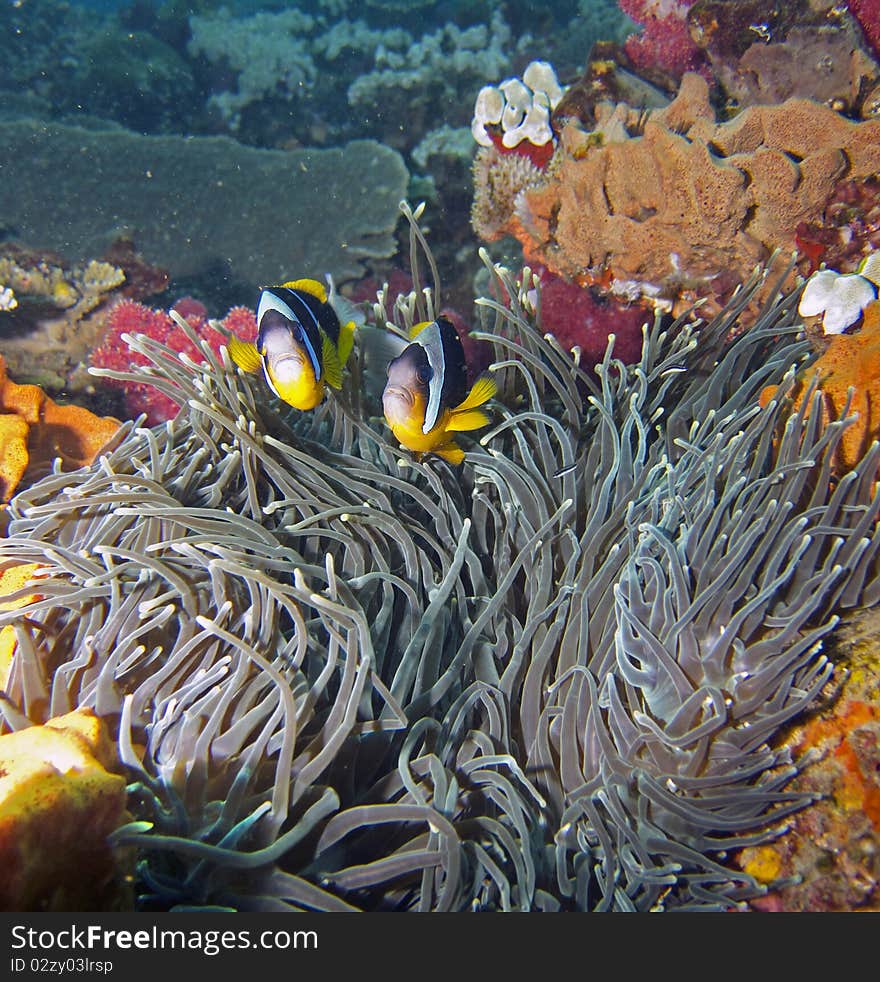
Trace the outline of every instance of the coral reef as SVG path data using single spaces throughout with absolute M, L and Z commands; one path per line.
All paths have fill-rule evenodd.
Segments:
M 783 739 L 799 754 L 811 754 L 814 759 L 794 783 L 797 788 L 816 797 L 815 802 L 791 819 L 776 841 L 742 851 L 736 862 L 769 886 L 769 895 L 752 902 L 757 909 L 775 911 L 880 910 L 880 866 L 877 845 L 880 828 L 880 676 L 876 646 L 878 611 L 869 609 L 847 620 L 836 633 L 832 653 L 838 665 L 834 696 L 819 713 L 793 728 Z
M 251 293 L 254 282 L 283 280 L 304 267 L 332 273 L 337 282 L 359 277 L 371 260 L 392 255 L 397 246 L 393 234 L 408 175 L 399 154 L 372 141 L 357 141 L 339 149 L 276 151 L 248 149 L 227 138 L 152 137 L 114 130 L 92 131 L 61 124 L 0 123 L 0 140 L 6 149 L 3 181 L 0 185 L 0 215 L 22 243 L 59 252 L 73 260 L 101 255 L 121 234 L 128 234 L 146 261 L 163 266 L 175 277 L 224 278 Z
M 793 28 L 781 39 L 768 43 L 757 39 L 736 60 L 718 59 L 712 61 L 715 77 L 732 103 L 740 108 L 751 105 L 780 103 L 790 98 L 812 99 L 856 118 L 877 115 L 871 95 L 880 79 L 880 67 L 861 47 L 858 29 L 850 19 L 834 29 L 828 26 Z
M 843 4 L 834 4 L 828 0 L 801 0 L 769 6 L 757 0 L 698 0 L 688 10 L 686 19 L 691 37 L 697 45 L 723 98 L 734 107 L 778 103 L 790 98 L 809 98 L 856 117 L 872 115 L 868 107 L 870 93 L 880 80 L 880 69 L 858 23 Z
M 222 63 L 235 80 L 235 91 L 215 92 L 209 99 L 232 130 L 240 128 L 242 110 L 251 103 L 273 94 L 291 101 L 314 85 L 319 74 L 312 55 L 309 35 L 315 26 L 316 19 L 295 8 L 276 13 L 260 12 L 244 18 L 234 17 L 227 8 L 212 14 L 195 14 L 190 19 L 191 38 L 188 43 L 188 53 L 204 58 L 209 63 Z
M 510 28 L 499 11 L 492 13 L 489 22 L 462 27 L 451 21 L 424 20 L 422 36 L 412 32 L 413 22 L 372 23 L 361 8 L 335 20 L 293 9 L 236 16 L 225 10 L 193 16 L 188 52 L 208 63 L 213 91 L 208 100 L 227 128 L 249 142 L 269 139 L 271 144 L 327 142 L 331 133 L 344 140 L 381 132 L 387 144 L 407 152 L 436 124 L 460 125 L 465 122 L 463 110 L 484 78 L 507 72 L 517 47 Z M 444 105 L 443 119 L 437 119 L 436 106 Z M 398 120 L 406 120 L 406 126 L 392 125 Z
M 37 145 L 24 146 L 2 134 L 11 161 L 63 161 L 73 172 L 44 173 L 33 182 L 25 169 L 10 168 L 0 189 L 0 224 L 7 235 L 76 258 L 103 255 L 108 240 L 127 233 L 149 261 L 169 269 L 175 292 L 197 292 L 222 309 L 251 295 L 254 283 L 295 274 L 303 256 L 297 245 L 319 238 L 319 264 L 342 282 L 368 272 L 383 276 L 393 240 L 380 211 L 387 182 L 394 185 L 389 216 L 405 193 L 435 204 L 438 258 L 451 281 L 463 248 L 473 249 L 465 171 L 471 160 L 436 156 L 428 171 L 425 141 L 443 127 L 464 128 L 476 93 L 487 79 L 513 76 L 535 58 L 551 59 L 566 76 L 576 73 L 595 39 L 621 36 L 625 19 L 612 0 L 535 7 L 519 0 L 473 4 L 423 3 L 416 19 L 396 8 L 344 0 L 288 10 L 178 3 L 117 5 L 98 18 L 58 0 L 32 0 L 0 8 L 0 28 L 15 41 L 0 68 L 0 118 L 50 127 Z M 188 138 L 219 134 L 251 147 L 298 152 L 304 147 L 334 148 L 353 162 L 315 162 L 308 155 L 268 169 L 263 159 L 191 145 Z M 366 139 L 399 151 L 415 181 L 409 188 L 400 167 L 346 149 L 352 141 Z M 140 142 L 144 134 L 180 137 L 181 156 Z M 334 245 L 341 240 L 367 255 L 350 264 Z M 66 239 L 61 214 L 74 217 L 73 230 L 89 244 Z M 78 125 L 92 135 L 58 134 L 52 124 Z M 221 250 L 209 256 L 202 231 L 212 233 Z M 128 201 L 113 194 L 105 210 L 101 204 L 116 187 L 130 188 Z M 100 153 L 104 132 L 113 140 L 108 160 Z M 92 176 L 78 165 L 97 160 L 101 171 Z M 83 212 L 91 207 L 99 219 L 92 230 Z M 455 290 L 470 301 L 470 283 L 461 282 Z M 53 186 L 54 215 L 44 191 Z M 336 228 L 335 243 L 322 230 Z M 169 239 L 151 233 L 161 225 Z M 237 159 L 227 169 L 222 157 Z
M 0 247 L 0 282 L 13 291 L 16 301 L 15 307 L 8 306 L 3 309 L 15 309 L 27 303 L 39 304 L 67 311 L 66 315 L 75 322 L 101 304 L 109 294 L 126 281 L 124 271 L 108 262 L 92 259 L 79 264 L 70 265 L 55 257 L 6 243 Z
M 5 502 L 26 475 L 32 481 L 56 465 L 68 470 L 90 464 L 119 428 L 120 420 L 108 417 L 98 417 L 87 409 L 73 405 L 59 405 L 35 385 L 19 385 L 7 378 L 5 359 L 0 355 L 0 460 L 0 494 Z
M 836 182 L 821 214 L 813 220 L 799 223 L 795 239 L 798 249 L 811 259 L 811 274 L 822 263 L 839 272 L 853 272 L 872 252 L 880 251 L 880 177 L 874 175 L 861 179 L 847 179 Z
M 0 283 L 7 282 L 13 299 L 3 315 L 3 351 L 10 373 L 55 390 L 77 391 L 77 386 L 70 384 L 73 374 L 95 342 L 101 327 L 101 310 L 110 300 L 123 292 L 135 291 L 138 284 L 129 281 L 127 269 L 108 258 L 69 262 L 62 257 L 45 250 L 29 249 L 7 242 L 0 245 Z M 127 257 L 128 268 L 133 269 L 131 259 Z
M 641 32 L 630 36 L 622 48 L 627 60 L 641 75 L 674 93 L 686 71 L 697 71 L 713 85 L 719 102 L 734 110 L 753 105 L 776 104 L 790 98 L 812 99 L 856 117 L 874 115 L 880 71 L 870 39 L 853 4 L 834 4 L 829 0 L 792 0 L 788 3 L 768 5 L 760 0 L 621 0 L 620 7 L 643 27 Z
M 790 100 L 778 106 L 754 106 L 727 122 L 717 123 L 704 78 L 687 73 L 677 97 L 668 107 L 640 115 L 624 104 L 606 105 L 603 117 L 589 132 L 570 119 L 561 135 L 561 148 L 544 173 L 532 173 L 513 182 L 493 173 L 499 162 L 491 149 L 480 150 L 475 167 L 474 226 L 482 238 L 492 239 L 509 232 L 521 241 L 528 261 L 571 278 L 583 275 L 641 285 L 644 293 L 692 303 L 702 292 L 724 299 L 732 287 L 776 249 L 793 251 L 798 226 L 821 214 L 838 178 L 865 179 L 880 170 L 880 120 L 854 122 L 810 100 Z
M 125 822 L 126 784 L 105 724 L 90 710 L 79 709 L 40 725 L 0 736 L 0 867 L 0 911 L 53 911 L 130 909 L 132 898 L 128 882 L 134 869 L 121 852 L 108 844 L 108 837 Z
M 515 235 L 532 267 L 517 277 L 485 258 L 473 361 L 490 362 L 500 389 L 491 430 L 467 440 L 464 467 L 414 460 L 390 439 L 366 385 L 361 351 L 343 391 L 311 415 L 287 414 L 223 354 L 224 329 L 252 337 L 252 312 L 237 307 L 218 326 L 207 314 L 254 296 L 254 285 L 304 275 L 388 279 L 401 197 L 418 187 L 440 204 L 432 229 L 457 280 L 440 295 L 439 268 L 375 299 L 376 320 L 401 330 L 450 306 L 469 312 L 474 269 L 467 269 L 467 110 L 485 82 L 527 74 L 529 61 L 554 61 L 565 84 L 582 65 L 601 3 L 525 4 L 323 0 L 299 10 L 136 4 L 97 20 L 54 0 L 32 0 L 0 10 L 7 36 L 22 36 L 0 66 L 4 158 L 0 226 L 64 272 L 99 256 L 126 275 L 81 319 L 61 289 L 29 341 L 70 353 L 71 327 L 107 329 L 91 361 L 131 415 L 89 465 L 85 456 L 23 476 L 33 429 L 18 415 L 0 416 L 8 497 L 0 543 L 0 739 L 41 740 L 44 722 L 88 710 L 110 733 L 127 782 L 131 824 L 115 812 L 111 845 L 136 856 L 134 905 L 142 911 L 205 907 L 245 910 L 648 910 L 873 906 L 877 703 L 873 682 L 829 707 L 838 616 L 880 601 L 879 462 L 871 369 L 878 313 L 863 283 L 859 264 L 876 248 L 880 126 L 874 4 L 623 0 L 643 30 L 616 61 L 600 57 L 563 97 L 533 84 L 483 108 L 472 226 L 487 242 Z M 102 895 L 86 899 L 34 874 L 35 892 L 12 905 L 126 905 L 108 848 L 95 878 Z M 170 312 L 143 305 L 129 267 L 104 250 L 124 235 L 144 257 L 142 288 L 165 266 L 179 300 Z M 0 324 L 14 334 L 38 308 L 33 295 L 0 271 Z M 797 276 L 825 274 L 805 295 L 834 337 L 803 336 Z M 783 276 L 751 272 L 776 252 L 802 254 Z M 840 798 L 838 812 L 814 810 L 817 792 Z M 683 310 L 707 292 L 702 324 Z
M 0 244 L 0 267 L 16 285 L 18 296 L 14 297 L 14 307 L 3 315 L 3 353 L 9 373 L 20 381 L 39 385 L 48 394 L 62 397 L 67 402 L 75 402 L 101 415 L 115 415 L 119 407 L 108 398 L 106 390 L 98 390 L 86 369 L 88 355 L 104 336 L 106 313 L 113 303 L 123 297 L 139 299 L 164 291 L 168 283 L 168 274 L 140 257 L 129 240 L 119 239 L 99 258 L 74 263 L 46 250 L 27 249 L 9 242 Z
M 149 910 L 218 905 L 239 910 L 503 910 L 736 908 L 767 891 L 755 876 L 728 866 L 732 852 L 762 843 L 780 820 L 812 799 L 789 786 L 800 764 L 770 741 L 822 693 L 833 671 L 822 649 L 842 611 L 880 600 L 876 444 L 834 490 L 831 465 L 851 420 L 820 421 L 782 398 L 812 350 L 798 338 L 797 296 L 773 293 L 751 331 L 731 330 L 763 283 L 757 275 L 700 334 L 687 320 L 646 325 L 639 362 L 628 368 L 607 351 L 595 371 L 585 372 L 544 333 L 538 281 L 489 265 L 493 297 L 481 298 L 482 340 L 493 346 L 499 422 L 468 450 L 464 468 L 415 461 L 394 446 L 353 382 L 316 412 L 285 418 L 175 313 L 176 324 L 200 350 L 201 366 L 143 335 L 130 342 L 152 367 L 116 375 L 173 392 L 182 412 L 160 428 L 124 426 L 98 466 L 49 477 L 12 499 L 3 559 L 40 564 L 39 599 L 0 614 L 21 636 L 1 714 L 14 731 L 82 706 L 111 723 L 132 787 L 128 806 L 135 821 L 112 838 L 138 852 L 137 907 Z M 377 320 L 405 329 L 432 309 L 415 272 L 414 293 L 376 301 Z M 760 409 L 757 396 L 767 384 L 781 385 L 780 397 Z

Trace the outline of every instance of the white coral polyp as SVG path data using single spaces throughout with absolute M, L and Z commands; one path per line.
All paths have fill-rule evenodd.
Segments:
M 532 104 L 532 94 L 522 81 L 516 78 L 511 78 L 501 83 L 499 87 L 503 95 L 505 103 L 501 121 L 502 128 L 506 130 L 519 125 Z
M 523 83 L 535 94 L 543 93 L 547 98 L 548 103 L 553 109 L 558 104 L 564 92 L 560 86 L 553 67 L 547 61 L 533 61 L 526 68 L 523 75 Z
M 839 274 L 835 271 L 826 269 L 814 273 L 807 282 L 799 302 L 798 311 L 802 316 L 815 316 L 821 314 L 825 311 L 832 299 L 832 288 Z
M 860 318 L 865 307 L 877 298 L 877 286 L 867 277 L 858 273 L 843 274 L 827 269 L 816 272 L 807 282 L 799 303 L 798 312 L 805 317 L 822 315 L 822 326 L 825 334 L 840 334 Z
M 525 140 L 537 146 L 542 146 L 552 141 L 553 133 L 550 124 L 550 115 L 564 93 L 549 62 L 533 61 L 526 69 L 522 78 L 508 78 L 497 87 L 487 86 L 478 92 L 472 124 L 472 132 L 477 143 L 483 146 L 491 146 L 492 140 L 486 128 L 489 124 L 500 125 L 502 145 L 510 150 Z
M 553 137 L 552 130 L 550 126 L 550 108 L 543 93 L 536 93 L 532 104 L 527 110 L 519 124 L 509 129 L 505 129 L 502 139 L 503 146 L 511 149 L 526 140 L 537 146 L 541 146 L 551 141 Z
M 480 146 L 492 146 L 492 141 L 486 129 L 486 124 L 497 124 L 501 122 L 505 104 L 504 96 L 500 89 L 492 86 L 485 86 L 479 91 L 476 102 L 474 116 L 471 127 L 474 138 Z

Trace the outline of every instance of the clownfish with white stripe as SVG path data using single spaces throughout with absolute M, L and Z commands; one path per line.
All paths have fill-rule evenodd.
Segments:
M 409 343 L 387 366 L 387 380 L 382 396 L 384 416 L 395 437 L 403 447 L 418 454 L 433 453 L 456 465 L 463 461 L 464 453 L 453 437 L 458 432 L 475 430 L 490 423 L 489 417 L 480 407 L 495 395 L 496 383 L 486 375 L 480 376 L 468 392 L 466 361 L 461 341 L 452 322 L 442 316 L 433 321 L 417 324 L 410 330 Z
M 229 337 L 227 348 L 232 361 L 246 372 L 262 371 L 270 388 L 284 402 L 300 410 L 311 410 L 322 402 L 327 386 L 339 390 L 342 385 L 343 367 L 352 349 L 358 317 L 354 307 L 334 293 L 331 297 L 322 282 L 311 279 L 300 279 L 262 290 L 257 311 L 257 344 L 245 342 L 234 336 Z

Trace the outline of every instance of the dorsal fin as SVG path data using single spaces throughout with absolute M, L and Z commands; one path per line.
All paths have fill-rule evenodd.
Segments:
M 339 363 L 344 366 L 347 361 L 353 347 L 356 326 L 354 321 L 351 321 L 341 326 L 340 330 L 338 346 Z
M 323 284 L 316 280 L 308 278 L 295 280 L 286 282 L 281 286 L 288 289 L 297 290 L 308 293 L 317 298 L 323 303 L 327 303 L 327 292 L 326 288 Z
M 435 322 L 431 321 L 426 321 L 415 324 L 410 328 L 409 335 L 410 340 L 412 340 L 418 336 L 423 330 L 431 326 Z

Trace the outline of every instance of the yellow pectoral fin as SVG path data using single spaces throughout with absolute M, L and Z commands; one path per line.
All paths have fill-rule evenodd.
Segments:
M 459 411 L 453 411 L 450 415 L 449 419 L 445 425 L 446 429 L 451 432 L 458 432 L 474 430 L 480 428 L 489 424 L 490 419 L 486 413 L 478 409 L 473 410 Z
M 452 413 L 463 413 L 469 410 L 473 410 L 482 405 L 490 399 L 496 394 L 497 388 L 495 381 L 489 375 L 483 375 L 478 378 L 467 397 L 457 406 L 453 408 Z
M 338 343 L 338 359 L 341 366 L 345 365 L 352 351 L 356 326 L 354 321 L 350 321 L 342 326 L 341 324 Z
M 302 291 L 310 294 L 316 297 L 323 303 L 327 303 L 327 291 L 325 285 L 314 279 L 305 278 L 300 280 L 289 281 L 282 284 L 285 288 Z
M 249 342 L 244 342 L 232 334 L 227 341 L 227 349 L 233 362 L 245 371 L 251 373 L 259 371 L 262 366 L 262 359 L 255 345 Z
M 337 350 L 328 336 L 322 333 L 322 374 L 326 383 L 335 389 L 342 389 L 342 367 Z
M 451 440 L 432 449 L 431 452 L 441 457 L 456 466 L 460 464 L 464 461 L 465 454 L 460 447 Z

